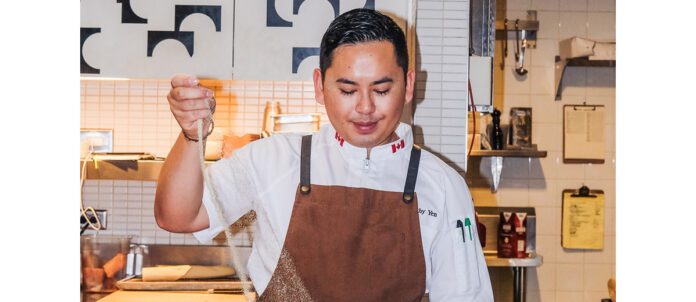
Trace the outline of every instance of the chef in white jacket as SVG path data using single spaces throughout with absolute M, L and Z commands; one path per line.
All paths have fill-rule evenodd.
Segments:
M 330 122 L 313 135 L 275 135 L 252 143 L 210 166 L 206 171 L 214 192 L 205 189 L 199 168 L 197 142 L 196 120 L 210 117 L 215 107 L 212 90 L 199 86 L 196 77 L 180 74 L 172 78 L 172 88 L 168 97 L 171 109 L 182 131 L 165 162 L 158 184 L 154 213 L 160 227 L 173 232 L 191 232 L 202 242 L 208 242 L 226 227 L 218 218 L 210 196 L 215 195 L 222 205 L 225 219 L 233 222 L 252 209 L 257 214 L 257 230 L 247 267 L 260 301 L 419 301 L 427 291 L 431 301 L 493 301 L 489 276 L 476 229 L 475 212 L 469 191 L 461 175 L 431 153 L 414 144 L 411 126 L 399 122 L 403 106 L 413 100 L 415 72 L 408 69 L 408 57 L 404 33 L 389 17 L 370 9 L 356 9 L 338 16 L 329 26 L 320 44 L 320 64 L 313 76 L 316 100 L 325 106 Z

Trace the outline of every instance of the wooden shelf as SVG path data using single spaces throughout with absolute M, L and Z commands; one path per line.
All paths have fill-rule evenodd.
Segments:
M 86 166 L 86 179 L 104 179 L 127 180 L 134 180 L 155 181 L 158 179 L 163 162 L 158 160 L 139 160 L 135 161 L 121 160 L 104 160 L 94 161 L 90 160 Z M 80 168 L 82 168 L 84 161 L 80 160 Z
M 513 150 L 507 149 L 509 150 L 472 150 L 470 156 L 473 157 L 529 157 L 538 158 L 542 157 L 542 158 L 547 156 L 547 151 L 531 150 Z
M 496 193 L 498 188 L 503 167 L 503 158 L 507 157 L 528 158 L 542 158 L 547 156 L 547 151 L 517 149 L 506 149 L 504 150 L 472 150 L 470 156 L 471 157 L 490 157 L 491 173 L 493 180 L 491 187 L 491 192 Z
M 86 166 L 86 179 L 101 179 L 126 180 L 157 181 L 163 164 L 165 160 L 100 160 L 96 161 L 90 160 Z M 80 170 L 82 167 L 84 160 L 80 160 Z M 206 164 L 210 164 L 215 161 L 206 161 Z
M 555 56 L 555 91 L 556 93 L 555 100 L 560 100 L 562 87 L 561 85 L 563 77 L 564 76 L 566 67 L 609 67 L 616 67 L 616 60 L 591 60 L 587 57 L 582 57 L 574 58 L 563 60 L 559 56 Z

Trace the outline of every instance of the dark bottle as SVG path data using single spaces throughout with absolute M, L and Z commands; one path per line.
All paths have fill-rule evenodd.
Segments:
M 491 144 L 493 150 L 502 150 L 504 142 L 503 137 L 503 133 L 502 129 L 500 125 L 500 118 L 501 112 L 495 108 L 492 114 L 492 122 L 493 126 L 491 136 L 492 143 Z
M 477 212 L 475 212 L 475 220 L 477 225 L 477 229 L 478 235 L 482 248 L 485 248 L 486 244 L 486 226 L 482 223 L 479 220 L 479 216 Z

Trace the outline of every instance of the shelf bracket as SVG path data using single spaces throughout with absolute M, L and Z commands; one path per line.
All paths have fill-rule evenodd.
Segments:
M 489 157 L 491 160 L 490 165 L 492 178 L 493 182 L 491 186 L 492 193 L 496 193 L 500 183 L 500 180 L 503 167 L 503 161 L 504 157 L 509 157 L 542 158 L 547 156 L 547 151 L 542 151 L 536 150 L 536 144 L 533 150 L 518 150 L 514 149 L 498 150 L 472 150 L 470 157 Z
M 555 90 L 556 94 L 555 99 L 556 101 L 561 100 L 562 88 L 562 80 L 565 73 L 566 68 L 574 66 L 581 67 L 616 67 L 616 60 L 591 60 L 587 57 L 579 57 L 575 58 L 563 59 L 559 56 L 555 56 Z
M 493 193 L 496 193 L 499 186 L 503 165 L 503 157 L 501 156 L 495 156 L 491 157 L 491 173 L 493 181 L 492 188 L 491 188 Z
M 599 42 L 577 37 L 573 37 L 559 42 L 559 51 L 560 55 L 556 56 L 554 65 L 555 71 L 554 75 L 555 79 L 554 83 L 555 99 L 557 101 L 561 99 L 562 89 L 562 81 L 566 68 L 571 66 L 588 67 L 615 67 L 616 62 L 615 47 L 615 42 Z

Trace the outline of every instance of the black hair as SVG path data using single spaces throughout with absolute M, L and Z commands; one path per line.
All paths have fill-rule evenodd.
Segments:
M 397 63 L 403 70 L 405 78 L 408 67 L 408 55 L 404 33 L 400 27 L 389 17 L 377 11 L 371 9 L 357 8 L 344 13 L 335 18 L 331 23 L 322 38 L 320 48 L 320 67 L 323 82 L 326 70 L 331 66 L 333 53 L 336 48 L 345 44 L 353 44 L 376 41 L 387 41 L 392 43 L 394 47 Z

